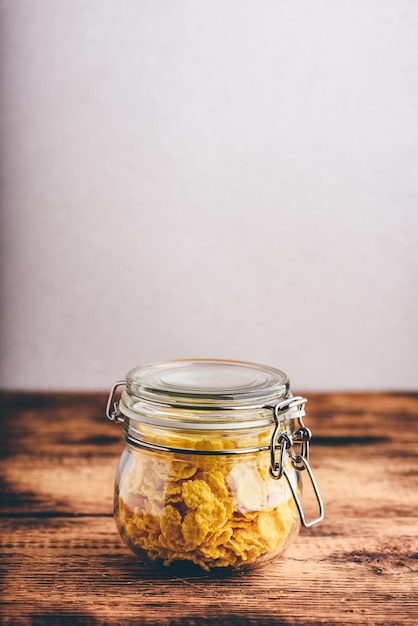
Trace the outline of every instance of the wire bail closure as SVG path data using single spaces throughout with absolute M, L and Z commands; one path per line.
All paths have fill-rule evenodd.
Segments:
M 270 444 L 270 455 L 271 463 L 269 471 L 272 478 L 278 481 L 283 475 L 286 479 L 298 510 L 302 525 L 307 528 L 311 527 L 323 520 L 324 516 L 324 506 L 313 473 L 309 464 L 309 445 L 311 437 L 311 431 L 304 425 L 303 420 L 307 399 L 299 396 L 278 403 L 274 409 L 275 427 Z M 301 501 L 286 469 L 285 464 L 287 449 L 293 468 L 298 471 L 302 471 L 306 469 L 308 474 L 319 509 L 319 516 L 312 520 L 306 521 Z M 297 428 L 293 435 L 282 432 L 281 415 L 294 410 L 294 418 L 297 422 Z M 293 447 L 293 443 L 300 444 L 300 454 L 296 453 Z M 277 451 L 279 451 L 279 458 L 277 461 Z
M 107 403 L 106 410 L 106 415 L 109 420 L 115 422 L 115 423 L 124 421 L 124 418 L 121 412 L 120 413 L 118 402 L 114 402 L 114 397 L 117 389 L 122 386 L 125 386 L 125 381 L 117 381 L 112 387 L 110 391 Z

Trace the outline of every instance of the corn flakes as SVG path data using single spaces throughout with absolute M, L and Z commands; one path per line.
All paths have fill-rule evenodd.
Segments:
M 116 505 L 116 514 L 121 533 L 133 551 L 153 561 L 168 565 L 180 561 L 193 563 L 208 571 L 214 568 L 230 568 L 239 569 L 281 552 L 289 537 L 299 527 L 295 506 L 289 490 L 284 480 L 274 481 L 268 476 L 268 462 L 263 454 L 239 459 L 227 454 L 218 456 L 202 455 L 177 457 L 172 453 L 153 453 L 132 451 L 131 460 L 121 477 Z M 232 448 L 232 441 L 202 441 L 195 442 L 198 450 L 220 450 Z

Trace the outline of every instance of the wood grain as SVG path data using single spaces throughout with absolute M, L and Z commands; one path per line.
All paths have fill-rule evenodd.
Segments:
M 66 624 L 104 625 L 163 624 L 193 626 L 281 624 L 285 625 L 348 624 L 394 625 L 418 623 L 418 469 L 418 394 L 309 394 L 307 423 L 314 433 L 311 462 L 327 509 L 324 523 L 310 530 L 303 530 L 289 551 L 273 564 L 248 573 L 231 576 L 187 575 L 153 568 L 136 560 L 118 537 L 112 516 L 113 477 L 122 447 L 122 430 L 104 419 L 105 394 L 71 394 L 5 393 L 1 394 L 1 424 L 0 457 L 2 504 L 0 517 L 2 582 L 1 587 L 0 624 L 14 626 Z

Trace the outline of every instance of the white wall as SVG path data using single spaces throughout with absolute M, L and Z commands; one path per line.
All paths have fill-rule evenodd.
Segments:
M 290 375 L 294 389 L 418 389 L 418 2 L 412 0 L 61 0 L 1 0 L 1 156 L 2 160 L 1 291 L 1 387 L 8 389 L 106 389 L 135 365 L 155 360 L 199 356 L 252 360 L 282 368 Z

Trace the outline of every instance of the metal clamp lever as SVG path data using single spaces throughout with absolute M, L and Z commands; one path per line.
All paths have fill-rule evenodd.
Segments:
M 310 479 L 313 489 L 319 508 L 319 516 L 316 518 L 308 522 L 306 521 L 303 509 L 302 504 L 295 488 L 292 483 L 291 479 L 288 474 L 286 468 L 283 468 L 283 474 L 287 481 L 297 507 L 301 522 L 304 527 L 309 528 L 324 520 L 324 507 L 322 499 L 319 492 L 318 487 L 307 459 L 302 456 L 298 455 L 291 460 L 294 465 L 298 470 L 302 464 L 306 469 Z
M 106 415 L 109 420 L 115 422 L 115 423 L 124 421 L 123 415 L 120 413 L 117 402 L 114 402 L 114 396 L 116 391 L 118 387 L 125 385 L 125 381 L 117 381 L 112 387 L 110 391 L 106 408 Z
M 304 406 L 307 400 L 302 397 L 296 397 L 276 404 L 274 414 L 276 425 L 270 443 L 270 475 L 277 481 L 284 475 L 287 481 L 299 513 L 300 519 L 303 526 L 309 528 L 322 521 L 324 517 L 324 506 L 308 460 L 309 456 L 309 444 L 311 437 L 311 432 L 304 424 L 302 419 L 305 414 Z M 302 471 L 306 469 L 319 507 L 319 516 L 307 523 L 301 501 L 285 466 L 286 460 L 290 458 L 293 468 L 297 471 Z M 292 434 L 281 433 L 282 426 L 280 416 L 293 409 L 293 418 L 297 423 L 299 428 Z M 296 454 L 293 448 L 294 443 L 300 444 L 300 454 Z M 281 451 L 277 462 L 276 450 Z M 287 457 L 286 450 L 290 450 Z

